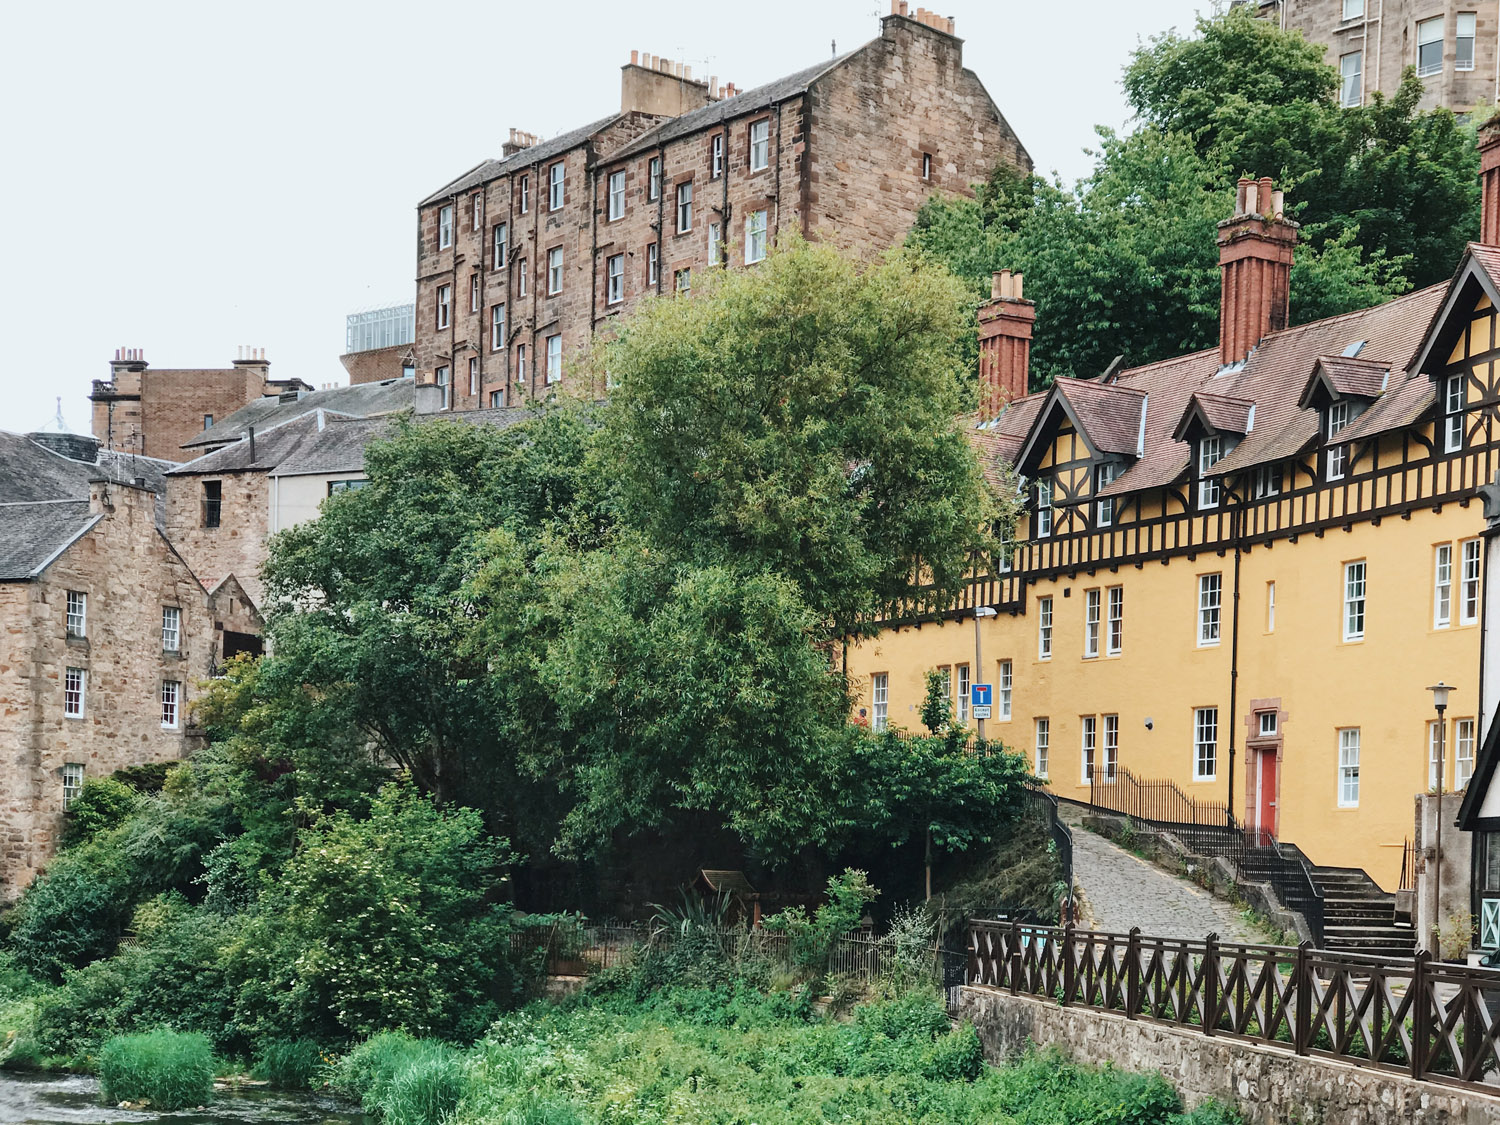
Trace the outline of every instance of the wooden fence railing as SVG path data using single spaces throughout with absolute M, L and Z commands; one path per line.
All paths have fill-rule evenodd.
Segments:
M 1134 929 L 1127 935 L 999 922 L 972 922 L 969 930 L 967 983 L 1191 1030 L 1204 1035 L 1241 1039 L 1304 1055 L 1336 1059 L 1359 1067 L 1405 1073 L 1415 1079 L 1500 1093 L 1500 971 L 1434 962 L 1424 953 L 1411 960 L 1328 953 L 1305 943 L 1299 947 L 1253 946 L 1149 937 Z

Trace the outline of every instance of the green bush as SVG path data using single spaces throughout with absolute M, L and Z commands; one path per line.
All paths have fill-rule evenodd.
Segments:
M 379 1115 L 386 1125 L 440 1125 L 456 1108 L 464 1089 L 464 1064 L 462 1054 L 446 1045 L 428 1040 L 418 1040 L 403 1032 L 385 1032 L 357 1045 L 335 1068 L 331 1084 L 338 1091 L 359 1102 L 366 1114 Z
M 122 824 L 141 803 L 141 796 L 134 788 L 115 778 L 89 778 L 84 781 L 81 792 L 70 804 L 65 815 L 62 846 L 71 847 L 89 841 L 98 835 Z
M 251 1072 L 253 1077 L 267 1082 L 273 1087 L 289 1090 L 306 1090 L 321 1085 L 326 1067 L 324 1054 L 317 1043 L 308 1039 L 272 1040 L 259 1045 Z
M 99 1056 L 99 1073 L 101 1092 L 105 1102 L 147 1102 L 154 1109 L 167 1111 L 204 1104 L 212 1098 L 215 1065 L 212 1049 L 207 1038 L 200 1034 L 159 1030 L 148 1033 L 115 1037 L 104 1044 Z
M 130 867 L 117 850 L 97 839 L 54 858 L 46 874 L 25 890 L 13 912 L 10 948 L 19 966 L 37 977 L 57 982 L 66 968 L 80 966 L 111 954 L 120 940 L 134 906 Z

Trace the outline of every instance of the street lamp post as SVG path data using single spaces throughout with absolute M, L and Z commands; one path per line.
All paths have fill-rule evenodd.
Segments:
M 991 606 L 980 606 L 974 610 L 975 644 L 975 659 L 973 675 L 970 683 L 985 683 L 983 670 L 980 625 L 981 619 L 995 617 L 998 612 Z M 983 741 L 985 736 L 985 720 L 981 717 L 976 719 L 978 740 Z
M 1433 911 L 1431 933 L 1431 953 L 1440 956 L 1440 893 L 1442 858 L 1442 824 L 1443 816 L 1441 806 L 1444 778 L 1445 724 L 1444 715 L 1452 687 L 1440 681 L 1426 689 L 1431 692 L 1438 719 L 1438 748 L 1436 789 L 1437 799 L 1434 811 L 1435 824 L 1433 892 Z

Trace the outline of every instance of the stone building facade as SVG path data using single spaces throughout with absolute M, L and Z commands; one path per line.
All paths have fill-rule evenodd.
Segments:
M 163 463 L 99 453 L 90 438 L 69 438 L 70 448 L 42 445 L 42 436 L 0 434 L 0 478 L 10 499 L 0 503 L 0 761 L 0 900 L 15 898 L 54 853 L 65 807 L 86 778 L 105 776 L 122 767 L 184 757 L 190 730 L 189 707 L 224 656 L 226 628 L 238 636 L 259 631 L 258 615 L 230 581 L 211 596 L 159 529 L 157 509 Z
M 93 434 L 105 449 L 176 461 L 186 460 L 182 445 L 227 416 L 263 396 L 313 389 L 299 379 L 272 381 L 263 350 L 246 348 L 228 369 L 151 369 L 141 349 L 118 349 L 110 365 L 110 379 L 94 381 L 91 394 Z
M 1029 172 L 1032 161 L 976 75 L 963 67 L 962 44 L 949 21 L 896 0 L 878 38 L 851 52 L 750 91 L 692 79 L 691 68 L 636 53 L 623 69 L 621 112 L 545 142 L 514 131 L 499 160 L 486 161 L 420 203 L 415 358 L 417 380 L 441 386 L 446 409 L 507 406 L 548 393 L 570 379 L 569 366 L 593 337 L 644 296 L 688 291 L 709 267 L 752 265 L 788 230 L 856 251 L 875 251 L 899 242 L 932 192 L 968 193 L 1002 161 Z M 577 385 L 575 391 L 600 394 L 604 388 Z
M 1302 31 L 1306 39 L 1327 47 L 1327 60 L 1340 70 L 1340 99 L 1345 106 L 1368 104 L 1376 91 L 1395 92 L 1405 66 L 1415 67 L 1426 88 L 1422 108 L 1446 107 L 1462 114 L 1482 102 L 1495 102 L 1500 84 L 1500 38 L 1496 5 L 1490 0 L 1439 0 L 1435 3 L 1416 0 L 1266 0 L 1257 4 L 1263 17 L 1275 20 L 1284 28 Z

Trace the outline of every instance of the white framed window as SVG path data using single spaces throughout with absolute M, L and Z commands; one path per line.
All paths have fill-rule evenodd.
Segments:
M 711 139 L 711 178 L 718 179 L 723 175 L 724 167 L 724 137 L 721 133 L 714 135 Z
M 1444 32 L 1444 18 L 1440 16 L 1418 22 L 1416 26 L 1417 52 L 1417 73 L 1420 78 L 1441 73 L 1443 66 Z
M 1348 423 L 1350 411 L 1348 401 L 1332 403 L 1327 410 L 1326 425 L 1326 436 L 1329 443 L 1325 455 L 1325 479 L 1330 482 L 1343 479 L 1347 465 L 1347 446 L 1334 443 L 1334 439 Z
M 953 682 L 952 670 L 950 666 L 942 666 L 936 669 L 939 678 L 941 694 L 944 699 L 951 699 Z
M 720 221 L 709 222 L 707 229 L 708 233 L 707 243 L 708 253 L 708 261 L 711 266 L 721 264 L 722 258 L 722 252 L 721 248 L 722 238 L 721 233 L 722 229 Z
M 1455 69 L 1459 71 L 1472 71 L 1475 67 L 1475 48 L 1477 13 L 1471 12 L 1458 12 L 1456 16 L 1456 48 Z
M 563 207 L 565 194 L 565 164 L 560 161 L 550 166 L 549 170 L 548 195 L 548 211 L 558 211 Z
M 1255 499 L 1263 499 L 1279 495 L 1281 488 L 1281 467 L 1279 463 L 1260 466 L 1256 471 L 1254 478 L 1253 493 Z
M 1050 721 L 1048 717 L 1038 717 L 1035 721 L 1035 767 L 1037 776 L 1044 779 L 1049 777 Z
M 1478 622 L 1480 606 L 1481 539 L 1473 539 L 1462 542 L 1459 625 L 1472 625 Z
M 484 210 L 482 193 L 475 193 L 472 197 L 472 219 L 471 224 L 473 232 L 482 233 Z
M 1434 720 L 1430 720 L 1427 724 L 1429 753 L 1428 754 L 1428 791 L 1435 791 L 1438 785 L 1439 775 L 1440 742 L 1442 734 L 1442 724 Z
M 65 763 L 62 768 L 63 806 L 65 810 L 81 795 L 85 774 L 85 767 L 83 763 Z
M 516 359 L 515 378 L 518 383 L 524 384 L 527 379 L 527 344 L 517 344 L 516 353 Z
M 506 307 L 503 303 L 492 306 L 491 319 L 491 351 L 500 351 L 504 349 L 506 342 Z
M 1277 711 L 1262 711 L 1257 713 L 1258 727 L 1258 735 L 1262 738 L 1268 738 L 1275 737 L 1278 732 L 1279 715 Z
M 1108 587 L 1108 605 L 1106 650 L 1109 655 L 1119 655 L 1123 648 L 1123 586 Z
M 997 700 L 996 717 L 998 721 L 1010 721 L 1012 716 L 1013 669 L 1011 660 L 1001 660 L 998 665 Z
M 1095 489 L 1096 495 L 1121 475 L 1121 467 L 1118 463 L 1106 463 L 1097 467 L 1095 471 Z M 1112 526 L 1115 509 L 1115 497 L 1099 499 L 1096 503 L 1096 525 L 1101 528 Z
M 1220 641 L 1222 578 L 1220 573 L 1199 575 L 1198 590 L 1198 638 L 1197 643 L 1199 647 L 1217 645 Z
M 522 175 L 519 180 L 519 187 L 518 191 L 519 199 L 519 213 L 524 214 L 529 213 L 529 175 Z
M 611 305 L 621 303 L 624 297 L 624 254 L 609 256 L 606 263 L 606 294 L 607 304 Z
M 691 181 L 687 181 L 677 186 L 676 201 L 676 229 L 679 234 L 691 231 L 693 214 L 693 185 Z
M 647 287 L 655 288 L 658 284 L 659 276 L 659 245 L 653 242 L 647 245 Z
M 481 287 L 480 276 L 477 272 L 471 275 L 471 282 L 470 287 L 471 293 L 470 312 L 476 312 L 480 311 L 481 305 Z
M 1103 778 L 1107 781 L 1114 781 L 1117 773 L 1119 752 L 1119 716 L 1115 714 L 1103 715 L 1103 758 L 1102 762 Z
M 752 264 L 762 260 L 766 257 L 767 236 L 767 211 L 763 209 L 748 213 L 746 221 L 746 236 L 745 259 L 747 264 Z
M 548 250 L 547 255 L 547 295 L 556 295 L 561 293 L 563 285 L 563 248 L 555 247 Z
M 162 649 L 166 652 L 179 652 L 181 645 L 181 608 L 174 606 L 164 606 L 162 610 L 162 622 L 161 631 Z
M 921 160 L 921 178 L 926 181 L 932 180 L 932 154 L 927 152 L 923 152 Z
M 435 372 L 435 381 L 440 390 L 440 408 L 445 410 L 450 408 L 452 402 L 450 369 L 446 366 L 439 366 Z
M 1342 55 L 1339 60 L 1340 74 L 1340 104 L 1346 108 L 1356 107 L 1362 104 L 1363 97 L 1362 76 L 1362 51 L 1355 51 Z
M 85 592 L 69 590 L 66 594 L 66 636 L 71 637 L 82 638 L 87 636 L 87 596 Z
M 1085 635 L 1084 658 L 1093 658 L 1099 656 L 1100 646 L 1101 608 L 1101 591 L 1097 588 L 1085 590 Z
M 1365 0 L 1342 0 L 1342 20 L 1348 20 L 1362 18 L 1364 14 L 1364 6 Z
M 517 295 L 523 298 L 528 295 L 529 279 L 529 260 L 523 257 L 517 262 Z
M 971 675 L 969 665 L 962 664 L 957 666 L 957 684 L 955 696 L 955 714 L 959 723 L 967 723 L 970 713 Z
M 1053 525 L 1053 506 L 1054 484 L 1051 478 L 1041 478 L 1036 483 L 1036 498 L 1035 531 L 1037 539 L 1050 536 Z
M 1266 633 L 1274 633 L 1276 625 L 1276 581 L 1267 581 L 1266 612 Z
M 682 296 L 690 296 L 692 273 L 690 267 L 677 270 L 674 275 L 674 286 L 676 293 Z
M 452 288 L 450 284 L 438 287 L 436 297 L 436 328 L 443 329 L 449 327 L 451 320 Z
M 769 119 L 763 119 L 752 123 L 749 127 L 749 164 L 751 173 L 767 168 L 769 161 Z
M 1347 641 L 1363 640 L 1365 633 L 1366 599 L 1366 562 L 1362 560 L 1344 564 L 1343 622 L 1343 639 Z
M 1052 655 L 1053 609 L 1053 600 L 1051 596 L 1038 598 L 1038 659 L 1043 660 L 1050 660 Z
M 562 375 L 562 342 L 560 333 L 546 337 L 546 383 L 550 385 L 558 383 Z
M 64 716 L 71 718 L 82 718 L 84 714 L 86 686 L 86 673 L 82 668 L 65 668 L 64 681 Z
M 161 726 L 165 729 L 177 729 L 179 721 L 181 686 L 180 681 L 162 681 L 161 688 Z
M 1339 756 L 1338 763 L 1338 806 L 1342 808 L 1358 807 L 1359 803 L 1360 787 L 1360 728 L 1345 728 L 1338 731 Z
M 507 261 L 508 239 L 508 223 L 497 223 L 493 229 L 493 268 L 500 269 L 505 268 Z
M 888 724 L 888 673 L 873 673 L 871 680 L 871 698 L 872 704 L 871 729 L 878 732 L 886 729 Z
M 1194 717 L 1194 748 L 1193 781 L 1212 781 L 1216 779 L 1217 761 L 1218 716 L 1216 707 L 1195 708 Z
M 1198 505 L 1200 509 L 1212 509 L 1218 506 L 1220 498 L 1220 483 L 1218 478 L 1207 476 L 1208 470 L 1223 457 L 1223 439 L 1221 435 L 1203 436 L 1199 441 L 1198 458 L 1199 483 L 1198 488 Z
M 503 408 L 505 404 L 504 397 L 504 392 L 501 388 L 490 391 L 489 398 L 489 408 L 494 409 Z
M 438 223 L 438 249 L 442 250 L 451 247 L 453 243 L 454 225 L 454 210 L 452 205 L 446 205 L 440 209 Z
M 1462 450 L 1464 445 L 1464 414 L 1467 378 L 1461 374 L 1454 374 L 1446 377 L 1444 381 L 1444 409 L 1443 434 L 1444 452 L 1451 453 Z
M 626 205 L 626 174 L 624 170 L 620 170 L 611 173 L 608 178 L 608 221 L 615 221 L 624 217 Z
M 662 165 L 661 156 L 651 157 L 648 164 L 647 200 L 655 201 L 660 196 L 662 179 L 661 175 Z
M 480 392 L 480 372 L 479 361 L 477 357 L 470 357 L 468 361 L 469 381 L 469 396 L 477 396 Z
M 1445 543 L 1435 546 L 1433 617 L 1434 628 L 1447 628 L 1451 623 L 1453 566 L 1452 568 L 1453 546 Z
M 1453 784 L 1455 791 L 1465 789 L 1473 775 L 1475 758 L 1475 735 L 1476 725 L 1474 719 L 1458 719 L 1454 725 L 1454 742 L 1453 746 L 1454 776 Z
M 1097 717 L 1092 715 L 1080 716 L 1081 740 L 1081 782 L 1087 785 L 1092 779 L 1094 774 L 1097 732 Z

